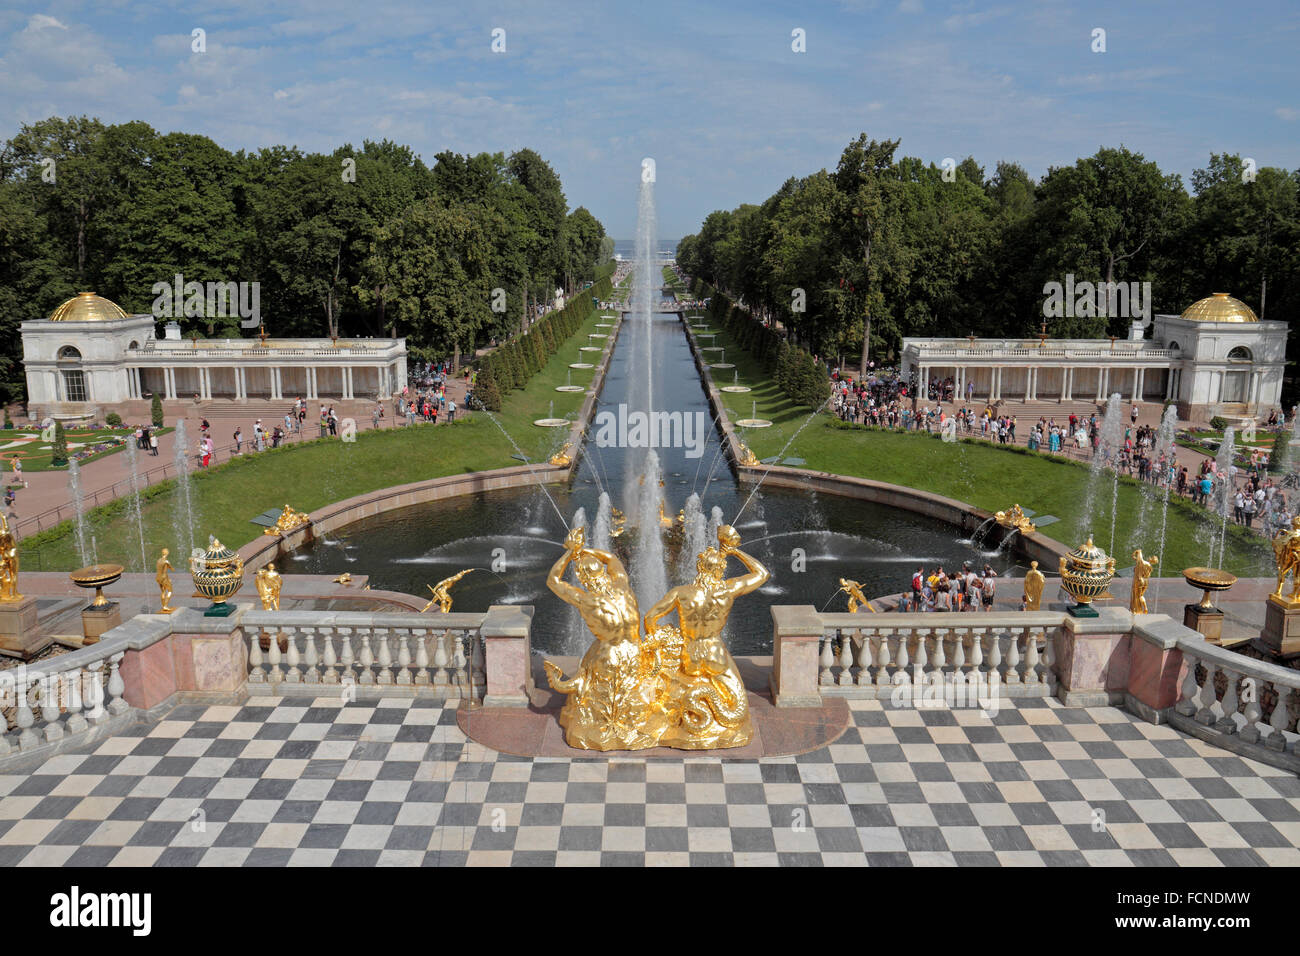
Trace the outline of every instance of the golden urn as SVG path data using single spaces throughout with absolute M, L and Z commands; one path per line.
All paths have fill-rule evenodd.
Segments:
M 1097 616 L 1097 612 L 1089 606 L 1094 599 L 1112 597 L 1107 589 L 1115 574 L 1115 560 L 1097 547 L 1089 536 L 1085 544 L 1074 549 L 1060 559 L 1060 571 L 1063 589 L 1075 600 L 1075 607 L 1069 609 L 1074 616 L 1083 617 Z
M 225 617 L 232 613 L 235 607 L 225 602 L 242 587 L 243 558 L 223 545 L 214 537 L 208 550 L 200 554 L 197 550 L 190 560 L 190 569 L 197 594 L 214 602 L 203 616 Z

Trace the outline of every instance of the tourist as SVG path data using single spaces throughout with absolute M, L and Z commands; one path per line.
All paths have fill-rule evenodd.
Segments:
M 1257 507 L 1255 499 L 1253 495 L 1249 495 L 1245 497 L 1242 507 L 1243 520 L 1246 528 L 1251 528 L 1253 520 Z
M 1139 408 L 1136 403 L 1132 406 L 1131 413 L 1131 423 L 1135 426 L 1139 415 Z
M 456 408 L 454 401 L 449 399 L 447 402 L 447 408 L 448 414 L 447 421 L 451 423 L 454 419 Z
M 235 445 L 235 454 L 237 455 L 241 454 L 242 444 L 243 439 L 242 434 L 242 429 L 238 426 L 233 434 L 233 438 Z
M 141 427 L 137 426 L 134 431 L 134 440 L 138 449 L 142 449 L 145 447 L 143 439 L 143 430 Z
M 149 433 L 148 440 L 150 451 L 152 456 L 157 457 L 158 455 L 158 438 L 156 434 Z

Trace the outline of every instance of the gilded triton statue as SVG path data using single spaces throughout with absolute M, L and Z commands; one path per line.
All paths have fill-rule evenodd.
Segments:
M 1024 534 L 1028 534 L 1036 531 L 1036 526 L 1031 523 L 1029 519 L 1024 513 L 1018 502 L 1007 512 L 1000 511 L 995 513 L 995 520 L 1000 526 L 1014 528 Z
M 450 590 L 453 585 L 475 569 L 471 568 L 460 571 L 456 574 L 444 579 L 436 584 L 428 587 L 434 597 L 421 609 L 421 613 L 426 612 L 436 604 L 442 613 L 450 613 L 453 601 Z
M 565 539 L 565 552 L 551 568 L 546 582 L 551 591 L 578 610 L 595 639 L 584 655 L 573 678 L 565 679 L 559 666 L 549 661 L 543 662 L 551 687 L 568 696 L 558 718 L 569 747 L 598 751 L 647 749 L 657 746 L 667 724 L 661 705 L 665 685 L 657 664 L 658 655 L 643 655 L 639 631 L 638 605 L 623 564 L 613 553 L 586 548 L 584 528 L 574 528 Z M 580 586 L 569 585 L 563 577 L 572 563 Z
M 748 467 L 758 467 L 761 463 L 756 457 L 746 443 L 742 442 L 738 442 L 740 450 L 740 457 L 738 464 Z
M 264 530 L 263 535 L 284 535 L 303 527 L 310 523 L 310 519 L 307 514 L 297 511 L 286 503 L 284 509 L 274 524 Z
M 735 599 L 759 589 L 771 576 L 759 561 L 739 550 L 740 538 L 733 526 L 723 525 L 717 531 L 719 547 L 708 547 L 697 556 L 697 575 L 693 582 L 672 589 L 644 615 L 648 645 L 673 649 L 680 640 L 680 662 L 676 673 L 669 672 L 668 698 L 663 703 L 671 724 L 660 739 L 661 744 L 680 749 L 717 749 L 744 746 L 753 736 L 746 691 L 736 665 L 721 635 Z M 736 557 L 748 572 L 732 579 L 725 578 L 728 557 Z M 659 621 L 676 610 L 680 626 L 660 625 Z
M 1145 595 L 1153 569 L 1159 560 L 1157 556 L 1152 556 L 1144 559 L 1142 549 L 1138 548 L 1131 554 L 1135 561 L 1133 582 L 1129 608 L 1132 613 L 1139 614 L 1149 613 Z
M 862 592 L 860 582 L 844 579 L 840 579 L 841 590 L 848 595 L 848 613 L 857 613 L 860 606 L 871 612 L 876 612 L 875 608 Z
M 568 451 L 571 447 L 571 442 L 565 442 L 559 451 L 558 451 L 547 460 L 550 465 L 561 467 L 567 467 L 572 464 L 572 458 Z
M 1300 602 L 1300 514 L 1293 518 L 1291 528 L 1280 531 L 1273 539 L 1272 544 L 1277 566 L 1277 584 L 1272 596 L 1283 602 L 1294 604 Z M 1284 585 L 1288 574 L 1292 576 L 1292 588 L 1289 596 L 1283 594 Z

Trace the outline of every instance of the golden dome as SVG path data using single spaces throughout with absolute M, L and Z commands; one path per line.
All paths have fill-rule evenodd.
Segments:
M 1226 293 L 1215 293 L 1209 297 L 1199 300 L 1188 307 L 1182 314 L 1182 318 L 1196 321 L 1245 323 L 1258 321 L 1257 315 L 1246 304 Z
M 92 292 L 82 292 L 56 308 L 50 317 L 50 321 L 74 321 L 78 322 L 95 321 L 109 321 L 126 317 L 126 313 L 115 303 Z

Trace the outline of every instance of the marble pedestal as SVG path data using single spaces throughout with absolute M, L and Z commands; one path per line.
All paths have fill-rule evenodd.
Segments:
M 0 603 L 0 652 L 8 656 L 29 659 L 52 643 L 52 637 L 38 633 L 37 602 L 34 597 L 23 597 L 18 602 Z
M 1187 604 L 1185 608 L 1183 622 L 1185 626 L 1197 631 L 1203 635 L 1207 641 L 1216 645 L 1221 643 L 1223 626 L 1224 612 L 1216 608 L 1205 608 L 1198 604 Z
M 1279 655 L 1288 655 L 1300 652 L 1300 604 L 1293 605 L 1279 599 L 1274 595 L 1270 595 L 1266 604 L 1265 624 L 1260 639 L 1268 649 Z
M 84 644 L 90 644 L 97 643 L 101 635 L 107 631 L 121 624 L 120 605 L 116 602 L 110 602 L 101 606 L 91 605 L 84 608 L 81 614 L 83 625 Z

